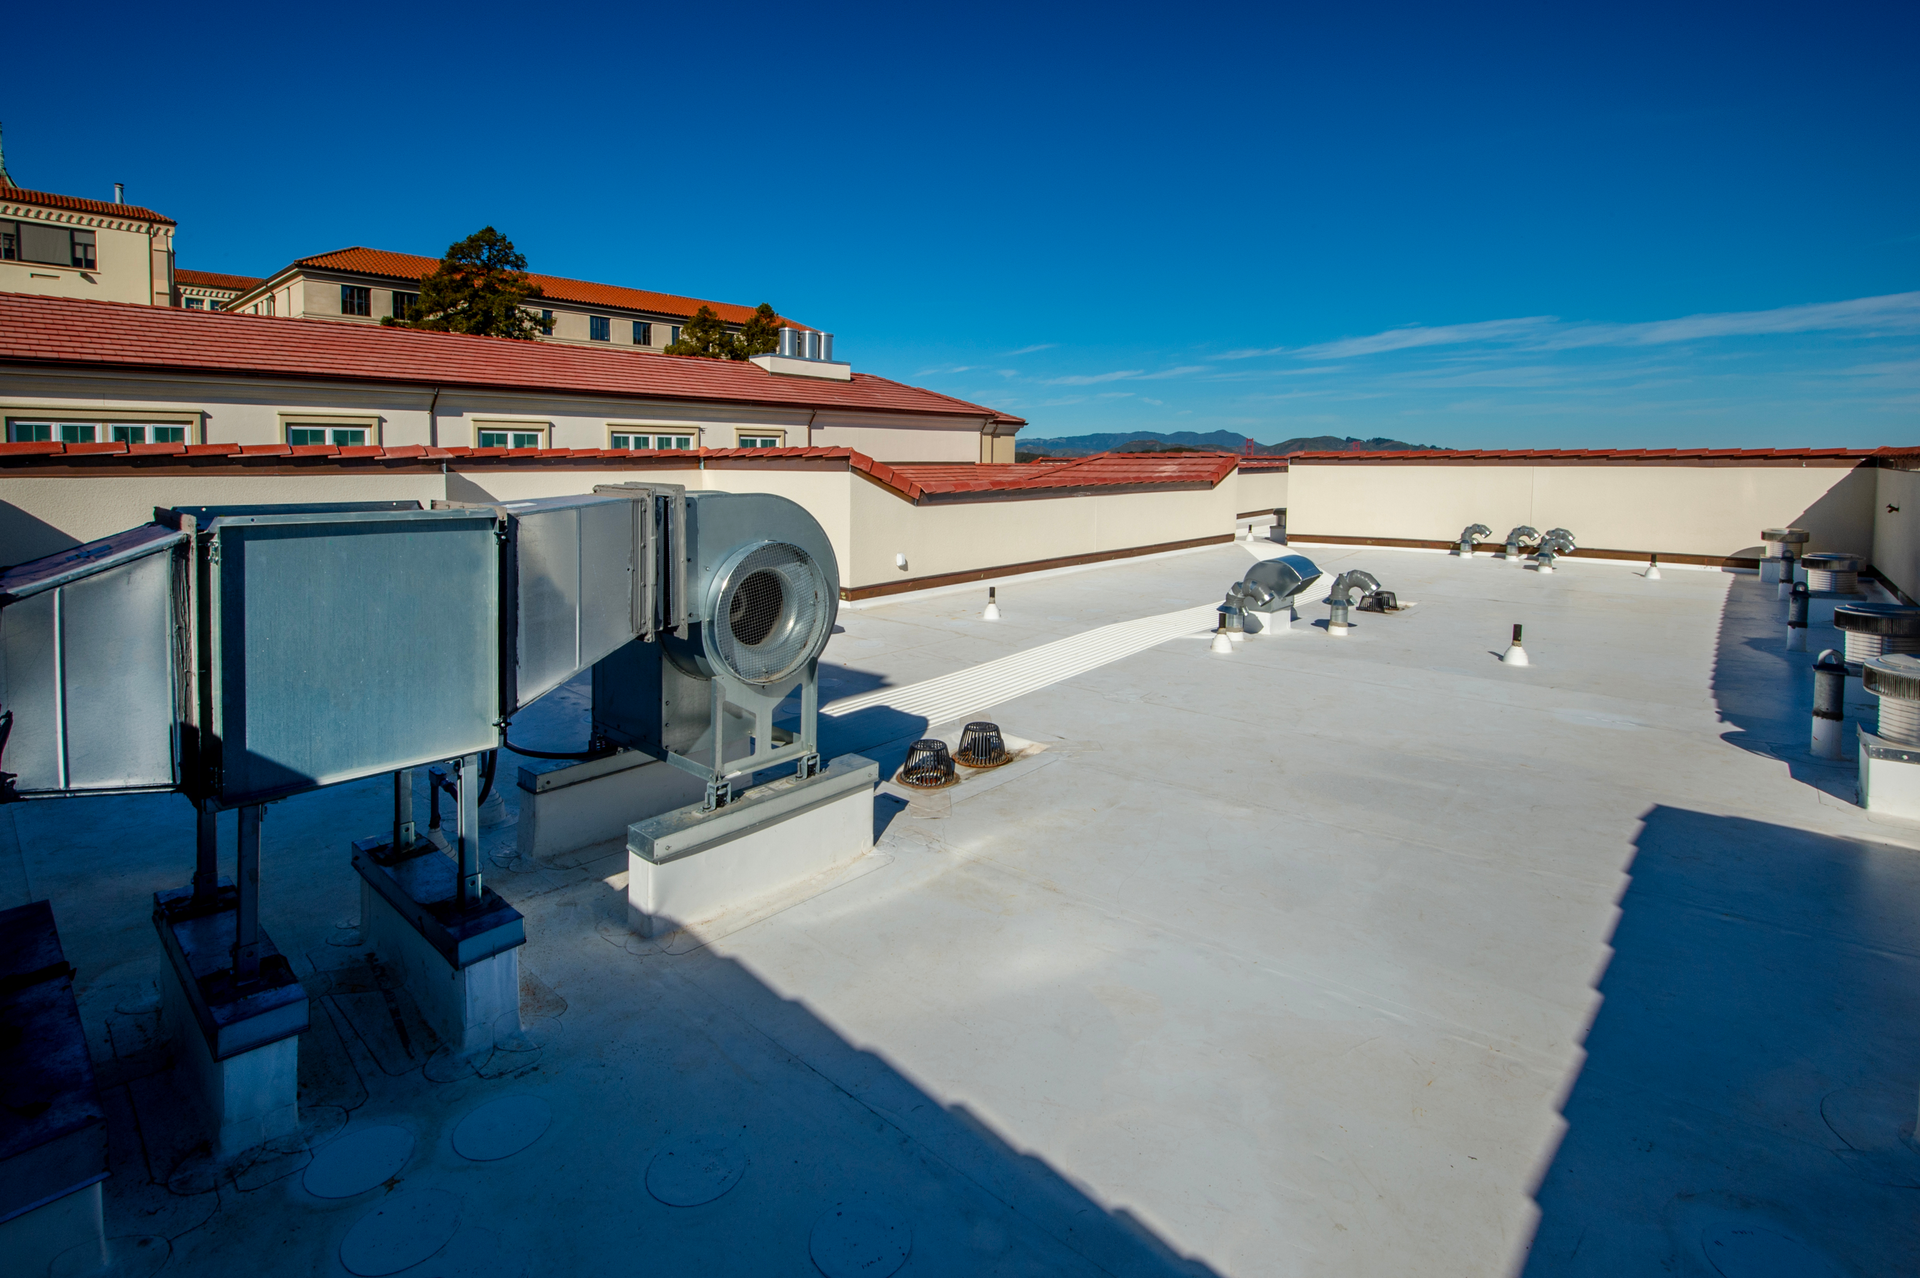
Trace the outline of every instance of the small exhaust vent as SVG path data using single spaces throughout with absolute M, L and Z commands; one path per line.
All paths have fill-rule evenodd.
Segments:
M 1872 658 L 1887 654 L 1920 652 L 1920 607 L 1862 602 L 1843 604 L 1835 608 L 1834 626 L 1843 632 L 1845 661 L 1850 665 L 1859 665 Z
M 1804 556 L 1801 561 L 1806 568 L 1808 589 L 1814 593 L 1854 593 L 1858 591 L 1857 574 L 1866 567 L 1860 556 L 1838 553 L 1821 553 Z

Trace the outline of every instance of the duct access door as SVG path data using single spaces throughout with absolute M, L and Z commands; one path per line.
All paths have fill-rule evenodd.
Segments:
M 226 807 L 246 805 L 350 780 L 495 748 L 499 743 L 499 544 L 492 510 L 395 511 L 220 515 L 212 521 L 203 543 L 208 657 L 206 772 L 190 788 Z

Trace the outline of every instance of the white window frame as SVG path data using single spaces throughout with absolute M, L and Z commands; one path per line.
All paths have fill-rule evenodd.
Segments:
M 785 447 L 783 431 L 738 429 L 736 433 L 736 448 L 780 448 Z
M 490 420 L 474 421 L 474 446 L 479 448 L 500 447 L 511 449 L 530 447 L 540 449 L 551 448 L 551 421 Z M 489 435 L 506 435 L 506 443 L 486 442 Z M 535 441 L 530 444 L 519 442 L 516 437 L 532 436 Z
M 5 412 L 4 428 L 0 434 L 7 442 L 29 442 L 18 439 L 18 429 L 44 426 L 48 428 L 49 442 L 115 442 L 114 429 L 142 428 L 142 438 L 132 443 L 171 442 L 186 444 L 204 443 L 203 414 L 184 414 L 162 410 L 150 413 L 116 410 L 100 413 L 77 414 L 70 408 L 35 411 L 29 408 Z M 154 441 L 150 434 L 155 428 L 180 430 L 181 438 L 170 441 Z M 62 437 L 69 431 L 82 437 L 90 429 L 90 437 L 67 439 Z
M 379 416 L 283 412 L 279 414 L 281 441 L 291 446 L 312 446 L 317 443 L 338 447 L 382 446 L 381 420 Z M 324 432 L 319 441 L 304 438 L 306 434 L 314 431 Z M 302 438 L 296 443 L 295 431 L 302 432 Z

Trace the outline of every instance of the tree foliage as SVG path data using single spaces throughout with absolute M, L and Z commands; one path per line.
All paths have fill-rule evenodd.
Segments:
M 383 325 L 527 340 L 534 340 L 543 331 L 539 321 L 524 305 L 527 299 L 540 296 L 542 290 L 528 277 L 526 260 L 505 236 L 490 226 L 450 246 L 436 270 L 421 281 L 419 300 L 406 317 L 384 317 Z
M 780 318 L 769 304 L 763 302 L 737 334 L 728 331 L 723 321 L 708 306 L 702 305 L 696 314 L 681 330 L 680 338 L 666 348 L 666 353 L 716 359 L 745 360 L 752 356 L 776 351 L 778 344 L 778 330 L 782 326 Z

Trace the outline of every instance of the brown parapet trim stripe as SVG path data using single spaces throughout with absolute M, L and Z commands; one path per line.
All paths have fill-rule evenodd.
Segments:
M 1635 561 L 1647 561 L 1656 553 L 1663 562 L 1731 568 L 1757 569 L 1760 561 L 1757 557 L 1702 555 L 1663 551 L 1657 552 L 1592 548 L 1579 548 L 1564 557 Z M 1319 535 L 1289 531 L 1288 543 L 1312 543 L 1428 549 L 1454 551 L 1459 543 L 1451 541 Z M 1474 552 L 1492 554 L 1504 552 L 1504 543 L 1474 543 Z
M 1266 508 L 1256 510 L 1236 513 L 1235 519 L 1243 519 L 1255 517 L 1261 517 L 1271 515 L 1277 517 L 1283 508 Z
M 1229 533 L 1187 540 L 1019 563 L 902 580 L 873 586 L 841 589 L 840 596 L 843 601 L 853 601 L 1027 573 L 1232 542 L 1235 536 Z

